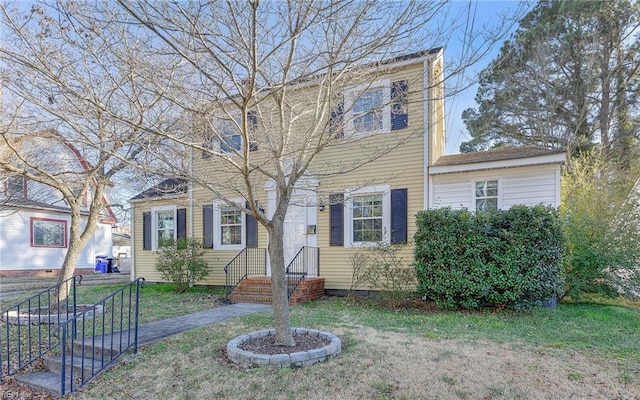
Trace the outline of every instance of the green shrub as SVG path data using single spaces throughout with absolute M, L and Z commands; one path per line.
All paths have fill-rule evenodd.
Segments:
M 476 308 L 484 306 L 501 307 L 526 307 L 546 301 L 562 293 L 562 280 L 561 267 L 563 247 L 562 233 L 557 213 L 553 208 L 541 206 L 517 206 L 505 211 L 474 214 L 466 210 L 452 210 L 448 208 L 422 211 L 417 216 L 418 229 L 415 236 L 415 254 L 418 289 L 421 294 L 435 301 L 440 307 L 453 308 Z
M 203 259 L 203 246 L 201 241 L 195 238 L 181 238 L 176 241 L 172 240 L 166 240 L 161 244 L 157 261 L 156 262 L 156 268 L 162 275 L 163 279 L 173 284 L 176 292 L 181 293 L 185 292 L 196 282 L 205 278 L 209 273 L 208 265 Z

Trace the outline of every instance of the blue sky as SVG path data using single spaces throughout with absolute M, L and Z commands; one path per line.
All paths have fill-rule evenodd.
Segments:
M 506 0 L 499 1 L 487 0 L 460 0 L 452 2 L 452 9 L 470 17 L 465 19 L 470 23 L 465 25 L 468 29 L 472 21 L 477 32 L 483 29 L 484 25 L 490 26 L 495 24 L 503 13 L 511 13 L 520 7 L 521 12 L 531 9 L 532 5 L 514 0 L 510 1 Z M 478 86 L 474 84 L 457 95 L 446 98 L 445 102 L 447 107 L 446 130 L 447 139 L 446 146 L 446 154 L 454 154 L 459 152 L 459 148 L 461 143 L 470 139 L 465 133 L 465 128 L 460 114 L 466 109 L 475 106 L 474 97 L 477 91 Z M 464 49 L 463 31 L 465 26 L 460 26 L 445 45 L 445 63 L 449 60 L 455 60 Z M 501 45 L 507 37 L 492 46 L 489 52 L 482 59 L 466 72 L 465 79 L 475 78 L 478 72 L 482 70 L 499 52 Z M 446 83 L 448 89 L 455 87 L 457 81 L 454 80 Z M 482 45 L 481 38 L 474 46 Z M 518 25 L 513 25 L 511 32 L 515 31 Z

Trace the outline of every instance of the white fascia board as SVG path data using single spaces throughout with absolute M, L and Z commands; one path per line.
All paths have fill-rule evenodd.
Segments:
M 466 172 L 482 170 L 517 167 L 532 166 L 546 164 L 563 164 L 566 160 L 566 153 L 559 153 L 549 155 L 504 160 L 483 162 L 467 164 L 460 164 L 441 166 L 432 166 L 428 169 L 430 175 L 460 172 Z

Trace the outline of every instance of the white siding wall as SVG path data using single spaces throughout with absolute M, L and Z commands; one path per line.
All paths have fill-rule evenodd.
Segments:
M 558 207 L 560 196 L 560 165 L 543 165 L 535 166 L 456 173 L 438 174 L 432 176 L 432 184 L 433 190 L 430 205 L 433 208 L 450 207 L 454 209 L 466 208 L 471 210 L 475 210 L 474 181 L 497 180 L 499 184 L 499 207 L 504 210 L 518 204 L 530 205 L 543 204 Z
M 63 214 L 32 211 L 22 211 L 18 212 L 0 211 L 0 270 L 55 270 L 60 269 L 68 248 L 53 248 L 31 247 L 30 222 L 31 217 L 44 218 L 67 221 L 68 227 L 70 223 L 70 216 Z M 110 255 L 112 251 L 111 225 L 99 224 L 98 230 L 81 253 L 77 268 L 93 268 L 95 264 L 95 255 L 100 254 Z

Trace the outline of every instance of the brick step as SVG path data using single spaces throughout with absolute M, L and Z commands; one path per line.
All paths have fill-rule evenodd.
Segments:
M 268 304 L 272 304 L 271 287 L 271 279 L 268 277 L 255 277 L 245 279 L 239 283 L 230 295 L 231 302 L 239 302 Z M 289 300 L 290 305 L 300 304 L 316 298 L 321 297 L 324 293 L 324 278 L 307 278 L 299 283 L 299 284 Z M 296 277 L 291 283 L 295 283 L 298 281 Z
M 234 293 L 251 294 L 259 294 L 263 293 L 267 294 L 271 294 L 272 289 L 271 286 L 263 286 L 243 285 L 239 285 L 234 291 Z
M 230 296 L 230 300 L 235 303 L 246 303 L 267 304 L 272 304 L 272 299 L 271 295 L 252 295 L 238 294 L 232 293 Z

